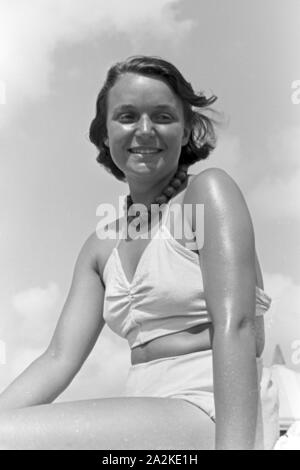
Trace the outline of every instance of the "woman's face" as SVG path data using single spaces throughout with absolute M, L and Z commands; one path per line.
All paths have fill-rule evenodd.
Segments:
M 133 178 L 140 176 L 153 176 L 158 175 L 162 177 L 166 176 L 177 168 L 182 146 L 188 142 L 189 132 L 185 125 L 184 119 L 183 106 L 181 101 L 167 84 L 159 79 L 131 73 L 127 73 L 119 78 L 108 94 L 107 107 L 107 138 L 105 142 L 109 147 L 113 161 L 124 173 L 126 177 Z

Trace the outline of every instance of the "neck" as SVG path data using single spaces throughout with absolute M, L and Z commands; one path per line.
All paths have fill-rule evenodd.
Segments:
M 149 181 L 148 184 L 144 181 L 140 182 L 139 177 L 136 182 L 136 180 L 130 180 L 128 181 L 130 192 L 131 197 L 133 202 L 149 206 L 153 201 L 156 196 L 160 195 L 162 191 L 168 184 L 171 181 L 177 170 L 176 167 L 172 172 L 160 179 L 155 181 Z

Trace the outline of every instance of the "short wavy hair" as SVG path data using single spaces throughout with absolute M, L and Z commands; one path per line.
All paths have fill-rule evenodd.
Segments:
M 112 160 L 109 147 L 104 142 L 107 137 L 106 119 L 107 117 L 107 99 L 109 91 L 121 76 L 127 73 L 133 73 L 160 79 L 166 83 L 181 100 L 183 107 L 185 121 L 191 130 L 190 137 L 188 143 L 182 148 L 179 160 L 179 164 L 185 164 L 189 166 L 200 160 L 206 159 L 211 151 L 215 148 L 216 138 L 213 120 L 209 118 L 200 112 L 201 109 L 207 108 L 216 101 L 217 97 L 213 95 L 207 99 L 202 92 L 197 93 L 194 91 L 192 85 L 188 82 L 174 65 L 169 62 L 158 57 L 141 55 L 130 57 L 123 61 L 115 64 L 108 71 L 105 82 L 98 95 L 96 105 L 96 115 L 90 124 L 89 135 L 90 141 L 96 146 L 99 152 L 96 160 L 102 165 L 119 180 L 126 181 L 125 175 L 115 164 Z

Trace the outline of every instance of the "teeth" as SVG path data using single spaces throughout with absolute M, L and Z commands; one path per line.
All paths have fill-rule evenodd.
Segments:
M 161 149 L 130 149 L 131 154 L 132 153 L 141 154 L 153 154 L 161 151 Z

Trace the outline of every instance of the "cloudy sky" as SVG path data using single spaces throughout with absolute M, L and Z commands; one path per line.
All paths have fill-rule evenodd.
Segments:
M 97 225 L 96 208 L 102 202 L 117 202 L 118 196 L 126 193 L 125 185 L 113 179 L 95 161 L 96 151 L 88 140 L 88 129 L 95 110 L 95 99 L 109 66 L 115 62 L 133 54 L 159 55 L 175 63 L 196 89 L 215 93 L 219 98 L 216 107 L 224 113 L 227 124 L 220 129 L 218 147 L 205 164 L 196 164 L 192 170 L 197 171 L 209 167 L 222 167 L 232 175 L 245 194 L 255 225 L 257 250 L 264 273 L 265 289 L 274 301 L 266 319 L 267 331 L 266 364 L 270 363 L 275 343 L 280 344 L 288 366 L 300 371 L 300 248 L 300 105 L 294 104 L 292 83 L 300 79 L 299 45 L 300 41 L 300 0 L 150 0 L 109 0 L 0 0 L 0 242 L 0 391 L 47 346 L 68 291 L 76 257 L 84 241 Z M 119 395 L 130 363 L 128 345 L 105 327 L 97 345 L 79 374 L 60 400 Z

